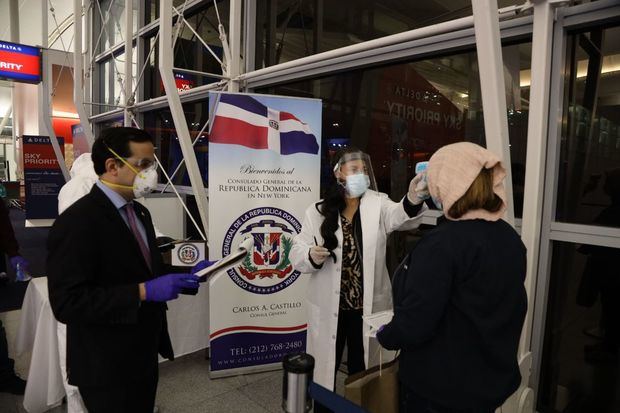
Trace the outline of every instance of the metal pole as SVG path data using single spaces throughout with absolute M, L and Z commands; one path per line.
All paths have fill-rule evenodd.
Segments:
M 125 97 L 124 120 L 124 126 L 128 127 L 132 126 L 132 119 L 131 112 L 133 104 L 132 89 L 132 58 L 133 50 L 132 46 L 133 36 L 133 0 L 125 0 L 125 61 L 124 69 L 125 71 L 124 93 Z
M 527 251 L 527 272 L 525 286 L 529 302 L 533 303 L 540 256 L 540 241 L 543 217 L 543 206 L 548 125 L 548 119 L 554 115 L 549 112 L 549 102 L 550 98 L 554 16 L 554 9 L 548 0 L 538 0 L 534 2 L 531 70 L 526 165 L 521 236 Z M 522 402 L 526 394 L 533 401 L 533 392 L 526 387 L 530 382 L 532 366 L 532 356 L 531 347 L 533 327 L 533 305 L 530 305 L 527 311 L 519 347 L 519 362 L 522 374 L 522 393 L 520 397 Z
M 84 81 L 83 56 L 82 51 L 82 39 L 83 35 L 82 28 L 82 0 L 74 0 L 74 49 L 74 88 L 73 92 L 74 102 L 79 119 L 89 146 L 91 148 L 94 141 L 94 137 L 83 101 Z
M 503 161 L 507 174 L 505 182 L 506 199 L 507 203 L 506 221 L 514 226 L 514 207 L 512 185 L 510 149 L 509 142 L 505 87 L 503 72 L 503 66 L 497 2 L 496 0 L 474 0 L 472 3 L 477 52 L 484 117 L 485 134 L 488 149 L 497 154 Z
M 255 54 L 256 46 L 256 18 L 257 6 L 255 1 L 245 1 L 245 20 L 244 29 L 245 33 L 244 48 L 245 52 L 244 53 L 245 68 L 244 72 L 249 72 L 255 69 L 256 52 Z
M 230 0 L 229 25 L 229 36 L 230 58 L 232 60 L 226 62 L 228 69 L 228 75 L 231 80 L 228 85 L 228 91 L 233 92 L 239 92 L 239 80 L 236 79 L 240 72 L 241 41 L 242 29 L 241 23 L 242 17 L 242 0 Z
M 208 235 L 208 204 L 206 191 L 204 187 L 186 120 L 174 77 L 173 68 L 172 29 L 172 0 L 160 0 L 160 28 L 159 51 L 159 70 L 169 106 L 185 162 L 201 220 L 204 228 L 204 233 Z
M 21 152 L 18 154 L 17 147 L 17 137 L 16 133 L 17 129 L 18 109 L 16 102 L 16 97 L 15 88 L 11 88 L 11 103 L 13 110 L 12 134 L 13 142 L 13 154 L 16 167 L 16 180 L 19 180 L 23 175 L 22 173 L 23 169 L 22 167 L 23 163 L 21 157 Z M 10 30 L 10 40 L 15 43 L 19 43 L 19 0 L 9 0 Z
M 546 153 L 546 139 L 548 127 L 549 110 L 550 86 L 554 10 L 547 0 L 539 0 L 534 3 L 534 17 L 532 51 L 530 95 L 528 125 L 526 167 L 523 216 L 521 236 L 527 249 L 528 257 L 527 261 L 528 273 L 526 281 L 528 297 L 532 297 L 534 285 L 534 277 L 538 263 L 539 244 L 542 219 L 543 188 Z M 531 339 L 531 315 L 529 311 L 521 344 L 521 354 L 529 351 Z

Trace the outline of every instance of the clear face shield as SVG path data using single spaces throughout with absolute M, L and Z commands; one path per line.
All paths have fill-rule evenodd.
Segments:
M 355 152 L 343 154 L 334 167 L 334 173 L 338 183 L 344 187 L 346 191 L 346 195 L 351 198 L 356 198 L 361 196 L 369 189 L 376 191 L 377 187 L 376 180 L 374 175 L 370 158 L 366 153 L 359 151 Z

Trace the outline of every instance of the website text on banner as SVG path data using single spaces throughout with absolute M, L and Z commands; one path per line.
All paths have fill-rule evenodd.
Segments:
M 254 244 L 251 252 L 242 263 L 215 277 L 210 287 L 210 327 L 211 371 L 213 376 L 236 374 L 245 370 L 279 368 L 285 354 L 305 350 L 307 319 L 305 300 L 306 278 L 292 267 L 289 257 L 293 237 L 301 230 L 301 222 L 306 206 L 319 200 L 321 123 L 321 100 L 212 92 L 210 96 L 209 167 L 209 221 L 210 259 L 216 259 L 231 253 L 244 238 L 252 237 Z

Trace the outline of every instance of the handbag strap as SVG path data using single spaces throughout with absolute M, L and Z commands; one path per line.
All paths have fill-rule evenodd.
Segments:
M 380 344 L 378 348 L 379 356 L 379 361 L 380 359 L 379 368 L 379 375 L 381 378 L 382 374 L 382 368 L 383 364 L 382 355 L 382 347 Z M 400 351 L 400 349 L 396 351 L 396 356 L 395 354 L 394 360 L 398 358 Z

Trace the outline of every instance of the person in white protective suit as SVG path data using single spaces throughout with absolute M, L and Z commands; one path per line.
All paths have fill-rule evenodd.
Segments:
M 70 171 L 71 178 L 61 189 L 58 196 L 58 213 L 60 214 L 76 201 L 89 193 L 92 188 L 93 184 L 97 181 L 98 177 L 95 172 L 90 153 L 83 153 L 74 161 Z
M 98 180 L 98 176 L 96 175 L 90 153 L 82 153 L 74 162 L 70 171 L 71 178 L 61 189 L 58 196 L 58 211 L 59 215 L 75 202 L 90 192 L 94 183 Z M 66 325 L 62 323 L 58 322 L 57 332 L 60 363 L 64 387 L 66 392 L 68 413 L 78 413 L 87 412 L 77 387 L 69 384 L 67 380 L 66 361 Z
M 291 254 L 293 266 L 301 272 L 310 274 L 307 296 L 308 316 L 307 350 L 315 359 L 314 381 L 332 391 L 335 386 L 335 375 L 341 361 L 345 345 L 347 349 L 348 374 L 353 374 L 378 364 L 381 350 L 375 339 L 365 336 L 362 316 L 392 309 L 391 285 L 386 263 L 386 242 L 389 234 L 396 230 L 412 230 L 420 224 L 422 212 L 426 209 L 423 202 L 429 196 L 426 182 L 416 177 L 411 181 L 408 194 L 399 202 L 393 202 L 386 194 L 377 192 L 369 156 L 356 149 L 348 148 L 341 153 L 333 169 L 335 181 L 323 200 L 307 208 L 300 233 L 295 237 Z M 387 362 L 394 353 L 383 353 L 383 360 Z M 328 411 L 317 403 L 314 411 Z

